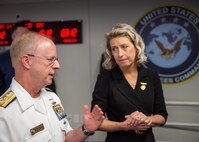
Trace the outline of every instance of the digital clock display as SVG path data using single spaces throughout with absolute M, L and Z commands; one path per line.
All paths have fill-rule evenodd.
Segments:
M 47 36 L 53 40 L 55 44 L 71 44 L 82 43 L 82 21 L 80 20 L 75 20 L 71 21 L 59 21 L 41 22 L 29 22 L 25 23 L 25 26 L 32 31 L 34 31 L 38 32 Z M 10 45 L 12 41 L 10 32 L 16 23 L 0 23 L 0 46 Z

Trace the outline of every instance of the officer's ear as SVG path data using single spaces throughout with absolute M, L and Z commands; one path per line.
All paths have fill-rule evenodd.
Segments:
M 21 62 L 24 67 L 29 69 L 31 65 L 31 57 L 28 55 L 22 55 L 20 61 L 21 59 Z

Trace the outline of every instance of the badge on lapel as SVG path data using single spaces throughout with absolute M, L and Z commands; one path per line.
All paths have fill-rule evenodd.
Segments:
M 148 84 L 144 82 L 140 82 L 140 86 L 141 84 L 140 88 L 141 90 L 145 90 L 147 85 Z

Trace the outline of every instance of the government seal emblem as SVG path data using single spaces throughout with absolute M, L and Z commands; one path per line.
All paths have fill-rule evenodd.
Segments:
M 198 73 L 199 67 L 199 16 L 192 11 L 186 8 L 179 6 L 174 6 L 168 5 L 170 6 L 164 6 L 156 8 L 150 11 L 146 14 L 136 23 L 135 28 L 139 34 L 143 37 L 146 47 L 145 51 L 147 55 L 149 60 L 146 65 L 158 72 L 162 83 L 165 84 L 172 84 L 181 82 L 189 79 Z

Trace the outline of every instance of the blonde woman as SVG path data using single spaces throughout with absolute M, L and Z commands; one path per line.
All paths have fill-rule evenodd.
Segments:
M 166 121 L 168 116 L 165 104 L 161 83 L 157 73 L 143 66 L 147 59 L 146 55 L 144 53 L 145 46 L 141 37 L 135 30 L 133 27 L 127 24 L 121 24 L 114 26 L 110 32 L 106 34 L 106 46 L 104 54 L 104 59 L 103 66 L 105 70 L 98 76 L 96 84 L 93 93 L 92 107 L 96 104 L 100 106 L 107 118 L 108 119 L 104 119 L 99 129 L 107 132 L 106 142 L 119 142 L 123 141 L 128 142 L 156 142 L 152 131 L 152 127 L 164 125 Z

